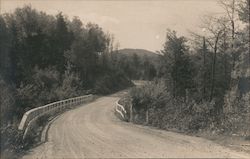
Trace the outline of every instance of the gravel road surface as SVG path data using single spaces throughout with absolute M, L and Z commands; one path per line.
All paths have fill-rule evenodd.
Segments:
M 100 98 L 93 102 L 82 106 L 64 113 L 57 118 L 51 125 L 48 131 L 48 141 L 35 148 L 31 149 L 23 158 L 87 158 L 176 158 L 174 157 L 183 158 L 187 157 L 196 158 L 208 157 L 225 158 L 250 158 L 250 154 L 234 151 L 216 144 L 211 141 L 197 137 L 193 137 L 176 133 L 154 129 L 149 127 L 136 125 L 120 121 L 114 114 L 115 102 L 120 98 L 116 95 L 109 96 Z

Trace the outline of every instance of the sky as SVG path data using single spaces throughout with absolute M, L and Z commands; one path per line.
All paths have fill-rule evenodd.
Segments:
M 176 30 L 179 35 L 189 36 L 189 31 L 200 32 L 202 29 L 200 27 L 202 16 L 213 14 L 220 14 L 224 11 L 218 4 L 217 0 L 0 0 L 0 5 L 1 13 L 6 13 L 13 12 L 18 7 L 22 7 L 26 4 L 30 5 L 40 11 L 45 11 L 46 13 L 55 15 L 60 12 L 68 16 L 69 20 L 75 16 L 79 17 L 85 23 L 90 22 L 97 23 L 102 27 L 104 31 L 114 34 L 116 41 L 120 43 L 120 48 L 129 48 L 146 49 L 152 51 L 157 51 L 162 50 L 166 35 L 167 28 L 168 29 Z

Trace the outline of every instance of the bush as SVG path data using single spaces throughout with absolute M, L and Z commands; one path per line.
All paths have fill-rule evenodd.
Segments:
M 56 88 L 55 87 L 55 91 L 54 89 L 57 98 L 59 99 L 57 100 L 61 100 L 73 97 L 79 96 L 85 94 L 85 92 L 82 87 L 79 76 L 77 74 L 73 73 L 68 70 L 67 69 L 62 77 L 62 84 Z
M 233 89 L 225 96 L 225 100 L 224 109 L 225 116 L 222 123 L 222 127 L 232 133 L 238 134 L 244 136 L 250 136 L 250 129 L 248 125 L 250 125 L 250 92 L 246 93 L 241 96 L 238 92 L 238 89 L 236 88 L 234 89 Z
M 130 91 L 130 95 L 132 99 L 133 110 L 135 113 L 135 122 L 139 123 L 147 121 L 146 120 L 146 111 L 148 110 L 157 111 L 153 113 L 155 113 L 164 106 L 164 102 L 165 103 L 170 99 L 166 98 L 168 97 L 168 92 L 165 90 L 167 89 L 164 83 L 165 82 L 161 80 L 150 83 L 138 88 L 134 88 Z M 148 113 L 151 114 L 151 112 Z
M 19 131 L 18 131 L 16 127 L 9 126 L 7 127 L 1 128 L 1 157 L 6 158 L 17 158 L 17 154 L 23 150 L 25 146 L 22 140 L 22 137 L 23 133 Z
M 101 77 L 96 81 L 94 89 L 94 92 L 98 94 L 109 94 L 114 92 L 120 90 L 124 89 L 130 86 L 132 86 L 132 82 L 123 75 L 123 74 L 119 72 L 115 72 L 112 74 L 107 74 Z
M 20 113 L 19 111 L 20 117 L 26 111 L 32 108 L 40 106 L 56 101 L 73 97 L 79 96 L 84 94 L 84 90 L 81 87 L 80 79 L 79 79 L 78 75 L 72 73 L 68 70 L 67 69 L 61 77 L 59 73 L 55 68 L 51 68 L 43 69 L 36 68 L 33 70 L 34 74 L 31 79 L 32 80 L 27 83 L 22 83 L 20 87 L 17 89 L 18 95 L 19 107 Z
M 146 123 L 150 125 L 164 129 L 173 129 L 171 128 L 177 129 L 181 131 L 199 131 L 197 130 L 208 128 L 214 120 L 212 113 L 213 108 L 214 110 L 214 102 L 209 102 L 197 103 L 193 100 L 181 98 L 174 99 L 172 95 L 168 91 L 168 89 L 165 85 L 165 81 L 159 80 L 146 85 L 140 88 L 135 88 L 130 91 L 131 101 L 133 107 L 134 115 L 134 121 L 132 122 L 139 123 Z M 146 121 L 146 114 L 148 111 L 148 121 Z
M 32 108 L 44 105 L 45 104 L 53 102 L 57 100 L 58 100 L 57 94 L 56 94 L 54 90 L 56 90 L 60 85 L 60 77 L 58 72 L 54 68 L 50 68 L 44 69 L 35 68 L 33 71 L 34 73 L 31 80 L 30 81 L 25 83 L 23 82 L 17 90 L 17 98 L 19 105 L 19 118 L 21 118 L 24 112 L 31 109 Z
M 5 126 L 10 122 L 12 121 L 14 116 L 15 116 L 15 110 L 14 112 L 15 106 L 15 91 L 13 87 L 9 84 L 7 84 L 2 78 L 1 80 L 1 75 L 0 78 L 0 100 L 1 114 L 0 112 L 1 119 L 0 117 L 1 122 L 1 126 Z

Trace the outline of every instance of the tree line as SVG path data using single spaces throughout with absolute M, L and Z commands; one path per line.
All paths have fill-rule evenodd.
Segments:
M 176 31 L 168 30 L 166 36 L 166 41 L 161 52 L 161 63 L 157 70 L 157 77 L 154 82 L 141 88 L 133 89 L 130 94 L 132 98 L 132 103 L 135 115 L 134 122 L 144 123 L 163 128 L 175 128 L 185 131 L 196 131 L 206 129 L 221 132 L 231 132 L 238 133 L 242 135 L 250 135 L 250 129 L 245 127 L 250 123 L 249 113 L 250 89 L 250 58 L 249 21 L 249 0 L 240 1 L 230 0 L 220 0 L 219 5 L 225 9 L 225 15 L 221 16 L 208 16 L 203 18 L 203 25 L 201 29 L 204 33 L 192 33 L 192 38 L 187 38 L 183 36 L 178 36 Z
M 0 56 L 0 60 L 1 110 L 1 126 L 5 126 L 11 123 L 18 124 L 24 112 L 32 108 L 44 105 L 44 104 L 63 99 L 91 93 L 98 94 L 106 94 L 126 87 L 131 86 L 131 82 L 122 69 L 115 66 L 119 64 L 113 58 L 113 54 L 117 49 L 114 43 L 114 37 L 110 34 L 103 31 L 101 27 L 96 24 L 91 23 L 83 24 L 79 18 L 75 17 L 70 21 L 63 13 L 59 13 L 55 16 L 40 12 L 34 9 L 30 6 L 26 6 L 22 8 L 17 8 L 13 13 L 5 14 L 0 16 Z
M 129 55 L 121 55 L 118 50 L 118 53 L 114 55 L 117 62 L 117 67 L 123 70 L 127 77 L 132 80 L 152 80 L 156 77 L 157 73 L 157 64 L 156 64 L 158 61 L 159 60 L 157 55 L 155 55 L 152 57 L 150 57 L 146 55 L 139 55 L 136 53 L 126 53 Z M 150 53 L 153 54 L 155 53 Z

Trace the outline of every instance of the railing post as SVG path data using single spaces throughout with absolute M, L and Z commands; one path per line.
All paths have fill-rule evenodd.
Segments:
M 133 122 L 133 105 L 131 103 L 130 110 L 130 120 L 128 121 Z
M 146 113 L 146 124 L 148 124 L 149 116 L 149 112 L 147 108 Z

